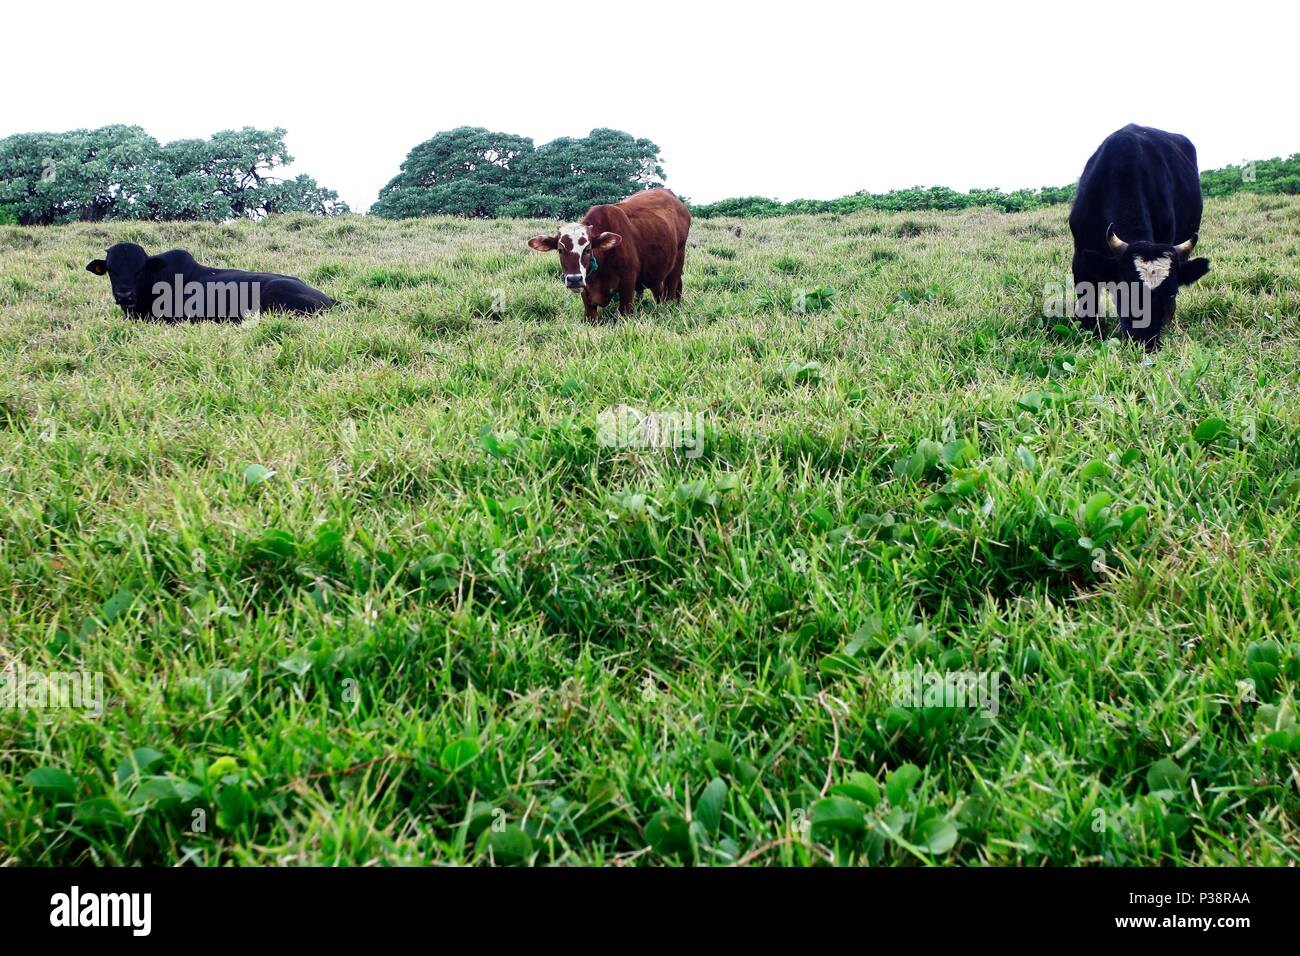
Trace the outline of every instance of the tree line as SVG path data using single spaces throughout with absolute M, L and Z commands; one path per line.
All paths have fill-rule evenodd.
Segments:
M 964 193 L 945 187 L 915 187 L 880 193 L 860 192 L 833 200 L 796 200 L 784 203 L 763 197 L 743 197 L 690 207 L 696 217 L 728 216 L 749 218 L 818 213 L 850 213 L 868 209 L 893 212 L 924 210 L 956 210 L 979 206 L 997 208 L 1005 212 L 1024 211 L 1073 202 L 1076 184 L 1004 192 L 997 189 L 974 189 Z M 1300 152 L 1284 159 L 1277 158 L 1201 172 L 1202 193 L 1207 197 L 1225 196 L 1237 192 L 1300 194 Z
M 349 211 L 337 194 L 304 174 L 287 180 L 274 174 L 293 161 L 285 147 L 283 129 L 223 131 L 211 137 L 161 144 L 137 126 L 109 126 L 101 129 L 14 135 L 0 140 L 0 224 L 38 225 L 119 219 L 224 221 L 293 211 L 328 216 Z M 666 185 L 659 146 L 616 129 L 599 128 L 580 138 L 563 137 L 536 147 L 531 138 L 477 127 L 463 127 L 438 133 L 413 148 L 369 212 L 390 219 L 443 215 L 479 218 L 516 217 L 576 220 L 593 204 L 618 202 L 638 191 Z M 849 213 L 868 209 L 884 211 L 953 210 L 981 206 L 1016 212 L 1072 202 L 1076 185 L 1015 190 L 979 189 L 961 192 L 942 186 L 859 193 L 831 200 L 796 200 L 784 203 L 765 197 L 740 197 L 703 205 L 688 204 L 696 216 L 768 217 L 806 213 Z M 1300 194 L 1300 154 L 1202 172 L 1202 192 L 1208 197 L 1247 192 Z

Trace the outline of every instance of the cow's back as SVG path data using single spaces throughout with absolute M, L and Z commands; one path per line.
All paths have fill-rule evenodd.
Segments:
M 655 232 L 675 248 L 686 241 L 691 219 L 689 211 L 673 192 L 663 187 L 637 193 L 618 205 L 640 233 Z
M 1070 214 L 1070 225 L 1078 247 L 1106 252 L 1106 229 L 1113 224 L 1116 232 L 1127 241 L 1182 242 L 1199 229 L 1202 203 L 1195 147 L 1186 136 L 1131 124 L 1107 137 L 1086 163 Z
M 243 289 L 245 295 L 251 295 L 254 288 L 260 309 L 310 313 L 327 310 L 338 304 L 334 299 L 297 277 L 282 274 L 253 272 L 234 269 L 219 269 L 203 267 L 205 271 L 201 278 L 204 283 L 232 285 Z
M 679 264 L 683 255 L 690 224 L 690 213 L 677 197 L 668 189 L 654 189 L 637 193 L 618 204 L 592 207 L 584 221 L 605 231 L 615 231 L 623 235 L 625 245 L 619 257 L 635 269 L 637 285 L 652 288 L 663 282 Z

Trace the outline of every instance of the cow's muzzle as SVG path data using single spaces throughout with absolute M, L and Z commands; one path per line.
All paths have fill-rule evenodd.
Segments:
M 566 274 L 564 277 L 565 286 L 569 289 L 575 291 L 580 291 L 585 285 L 585 276 L 581 274 Z

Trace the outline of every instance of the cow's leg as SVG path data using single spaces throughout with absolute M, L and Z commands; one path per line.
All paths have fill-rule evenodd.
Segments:
M 598 320 L 598 306 L 588 290 L 582 291 L 582 298 L 584 306 L 584 319 L 589 322 L 594 322 Z
M 1076 255 L 1073 262 L 1072 273 L 1076 298 L 1074 305 L 1076 320 L 1084 331 L 1101 337 L 1102 331 L 1099 320 L 1103 308 L 1104 284 L 1102 280 L 1085 269 L 1081 256 Z
M 619 293 L 620 300 L 619 305 L 619 311 L 621 315 L 630 315 L 634 311 L 637 295 L 637 291 L 635 280 L 627 280 L 620 286 Z
M 678 250 L 675 264 L 669 275 L 666 285 L 667 297 L 671 300 L 680 302 L 682 298 L 682 277 L 684 269 L 685 253 L 686 247 L 684 242 Z

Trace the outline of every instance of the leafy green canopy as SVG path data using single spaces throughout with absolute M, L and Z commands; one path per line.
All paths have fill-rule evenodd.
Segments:
M 593 204 L 617 202 L 638 191 L 664 185 L 658 145 L 614 129 L 594 129 L 586 138 L 560 138 L 536 148 L 530 138 L 473 127 L 462 127 L 439 133 L 410 151 L 397 176 L 384 187 L 370 212 L 391 219 L 447 214 L 469 217 L 526 216 L 541 218 L 577 218 Z
M 307 175 L 285 180 L 272 174 L 293 161 L 284 144 L 285 129 L 259 130 L 250 127 L 216 133 L 210 138 L 182 140 L 162 145 L 139 127 L 116 125 L 94 130 L 20 134 L 0 139 L 0 222 L 5 218 L 3 208 L 22 225 L 44 225 L 80 221 L 121 220 L 197 220 L 220 221 L 294 211 L 330 216 L 349 211 L 335 191 L 323 188 Z

